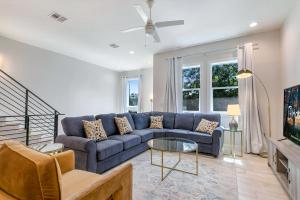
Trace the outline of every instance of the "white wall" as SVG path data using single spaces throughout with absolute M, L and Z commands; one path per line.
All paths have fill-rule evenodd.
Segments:
M 133 77 L 137 77 L 141 74 L 143 78 L 142 83 L 142 112 L 146 112 L 151 111 L 151 105 L 150 98 L 153 98 L 153 69 L 151 68 L 145 68 L 145 69 L 129 71 L 125 71 L 120 73 L 120 77 L 122 76 Z M 121 101 L 120 104 L 121 106 Z M 120 93 L 121 95 L 121 92 Z
M 193 63 L 200 63 L 203 61 L 203 57 L 216 57 L 216 54 L 220 54 L 223 58 L 236 55 L 236 53 L 229 52 L 225 53 L 212 53 L 204 55 L 203 52 L 211 52 L 215 50 L 236 48 L 239 45 L 249 42 L 256 43 L 259 45 L 259 49 L 254 51 L 254 65 L 256 74 L 262 79 L 266 86 L 270 96 L 271 101 L 272 129 L 273 137 L 282 137 L 282 125 L 281 121 L 282 115 L 282 107 L 278 106 L 282 104 L 282 94 L 280 78 L 281 60 L 281 52 L 280 45 L 281 35 L 279 30 L 271 31 L 272 32 L 261 33 L 243 37 L 232 39 L 186 48 L 164 53 L 154 55 L 153 87 L 154 97 L 154 110 L 162 110 L 164 99 L 165 84 L 166 76 L 166 59 L 175 56 L 183 56 L 186 61 L 184 62 Z M 258 88 L 258 95 L 260 103 L 262 107 L 263 122 L 265 130 L 268 131 L 267 125 L 266 98 L 262 89 L 259 85 Z M 202 100 L 206 101 L 208 97 L 202 95 Z M 204 110 L 208 107 L 202 109 L 203 112 L 207 112 L 210 110 Z M 185 56 L 187 55 L 195 55 L 193 56 Z M 225 126 L 228 126 L 226 121 Z
M 282 89 L 290 87 L 296 85 L 300 84 L 300 19 L 300 2 L 298 1 L 296 6 L 295 6 L 293 11 L 287 19 L 282 29 L 282 53 L 283 57 L 282 76 Z
M 117 112 L 117 99 L 119 84 L 119 77 L 118 72 L 113 71 L 91 64 L 49 51 L 38 48 L 2 37 L 0 37 L 0 65 L 2 69 L 31 90 L 60 112 L 66 114 L 66 116 L 75 116 L 100 113 Z

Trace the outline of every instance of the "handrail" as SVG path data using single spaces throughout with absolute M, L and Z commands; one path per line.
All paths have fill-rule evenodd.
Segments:
M 58 116 L 65 115 L 59 112 L 30 90 L 5 72 L 0 69 L 0 94 L 2 94 L 0 98 L 0 121 L 2 129 L 0 134 L 3 136 L 9 136 L 8 139 L 16 139 L 25 138 L 20 142 L 24 142 L 28 145 L 39 143 L 53 142 L 53 138 L 54 140 L 58 134 Z M 33 140 L 40 140 L 34 143 Z
M 1 69 L 0 68 L 0 72 L 1 72 L 11 79 L 26 90 L 28 90 L 31 94 L 37 98 L 46 105 L 52 109 L 58 112 L 59 113 L 56 109 L 51 106 L 43 100 L 30 90 L 22 84 L 9 75 Z
M 61 116 L 66 114 L 62 114 L 58 113 L 60 114 L 56 114 L 52 113 L 54 114 L 44 114 L 36 115 L 34 114 L 30 115 L 32 114 L 24 115 L 14 115 L 4 116 L 0 116 L 0 118 L 4 118 L 15 117 L 24 117 L 29 116 L 27 117 L 40 116 L 52 116 L 57 115 Z

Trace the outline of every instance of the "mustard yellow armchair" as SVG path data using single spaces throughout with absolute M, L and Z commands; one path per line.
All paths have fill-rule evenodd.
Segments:
M 19 143 L 9 141 L 0 145 L 0 199 L 3 200 L 87 200 L 132 200 L 132 168 L 131 164 L 124 164 L 111 171 L 101 175 L 75 169 L 74 151 L 66 151 L 52 156 L 43 154 L 29 148 Z

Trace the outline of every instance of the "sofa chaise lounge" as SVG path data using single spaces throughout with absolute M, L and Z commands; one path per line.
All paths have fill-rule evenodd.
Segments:
M 148 112 L 146 113 L 134 113 L 112 114 L 105 114 L 76 117 L 67 117 L 62 120 L 62 124 L 65 135 L 59 135 L 55 140 L 56 142 L 64 144 L 65 148 L 75 150 L 76 168 L 93 172 L 102 173 L 139 154 L 145 151 L 149 148 L 146 142 L 151 139 L 161 137 L 176 137 L 188 139 L 194 141 L 198 144 L 198 151 L 204 153 L 210 154 L 216 157 L 219 155 L 223 142 L 223 130 L 219 125 L 212 134 L 195 132 L 196 127 L 202 119 L 219 122 L 217 123 L 221 124 L 221 118 L 219 114 L 185 113 L 153 112 Z M 96 142 L 85 137 L 82 120 L 91 121 L 101 119 L 104 128 L 108 137 L 107 140 Z M 119 134 L 118 129 L 115 123 L 114 117 L 125 117 L 127 118 L 133 130 L 130 134 L 122 135 Z M 150 129 L 150 116 L 163 116 L 163 129 Z

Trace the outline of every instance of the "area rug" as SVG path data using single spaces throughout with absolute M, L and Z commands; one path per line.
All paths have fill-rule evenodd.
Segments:
M 150 150 L 134 158 L 129 161 L 133 164 L 133 199 L 136 200 L 222 200 L 220 199 L 229 200 L 233 200 L 238 199 L 236 172 L 235 167 L 230 163 L 226 163 L 221 159 L 200 155 L 199 158 L 199 175 L 197 176 L 175 171 L 171 172 L 167 178 L 163 181 L 161 181 L 161 168 L 150 164 Z M 190 171 L 195 171 L 195 156 L 192 154 L 183 154 L 181 163 L 178 166 L 178 168 Z M 173 153 L 167 153 L 164 158 L 166 166 L 172 166 L 177 160 L 179 154 Z M 159 164 L 160 162 L 160 156 L 159 152 L 155 152 L 153 162 Z M 164 171 L 167 173 L 168 169 Z

